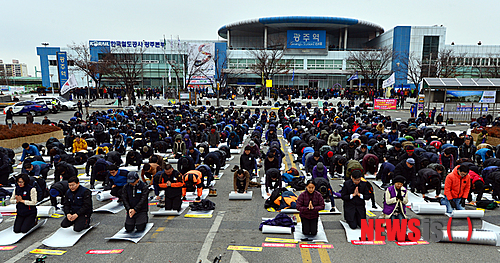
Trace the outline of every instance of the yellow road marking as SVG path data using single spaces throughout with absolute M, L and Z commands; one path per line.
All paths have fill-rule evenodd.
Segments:
M 302 262 L 307 263 L 312 263 L 312 260 L 309 249 L 307 248 L 300 248 L 301 255 L 302 259 Z
M 161 232 L 165 230 L 165 227 L 160 227 L 155 231 L 157 232 Z
M 317 249 L 319 253 L 321 261 L 321 262 L 326 263 L 331 263 L 331 261 L 329 257 L 328 253 L 326 249 L 320 248 L 322 249 Z M 317 244 L 323 244 L 323 242 L 317 242 Z

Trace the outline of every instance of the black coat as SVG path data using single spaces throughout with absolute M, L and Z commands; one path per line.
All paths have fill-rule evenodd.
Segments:
M 402 160 L 400 163 L 395 166 L 394 172 L 394 176 L 396 176 L 400 175 L 406 178 L 406 183 L 408 183 L 412 182 L 412 186 L 416 185 L 415 184 L 416 178 L 416 171 L 415 169 L 416 165 L 415 165 L 411 168 L 410 169 L 406 163 L 406 160 Z
M 149 192 L 148 185 L 140 180 L 137 185 L 133 186 L 129 184 L 125 185 L 122 190 L 122 198 L 124 206 L 127 212 L 131 209 L 133 209 L 137 212 L 147 212 L 149 208 L 148 199 Z
M 349 180 L 345 181 L 344 185 L 341 191 L 341 197 L 343 201 L 344 205 L 344 218 L 348 221 L 354 221 L 355 216 L 356 212 L 362 219 L 366 217 L 365 200 L 369 200 L 372 194 L 370 193 L 369 188 L 366 182 L 362 181 L 356 186 L 350 178 Z M 351 198 L 350 197 L 354 192 L 357 186 L 359 193 L 363 195 L 363 200 L 358 196 Z

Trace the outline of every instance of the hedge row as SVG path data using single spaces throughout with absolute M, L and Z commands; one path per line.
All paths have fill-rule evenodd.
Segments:
M 19 124 L 17 125 L 13 125 L 11 130 L 7 125 L 0 125 L 0 140 L 17 138 L 19 137 L 23 137 L 42 134 L 57 131 L 61 129 L 56 126 L 47 125 L 31 124 Z

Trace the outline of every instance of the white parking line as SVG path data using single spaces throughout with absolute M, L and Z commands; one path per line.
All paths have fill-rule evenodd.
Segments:
M 212 245 L 214 239 L 219 228 L 225 213 L 225 211 L 219 211 L 217 217 L 216 217 L 212 226 L 207 235 L 199 254 L 198 259 L 202 262 L 212 262 L 207 258 Z

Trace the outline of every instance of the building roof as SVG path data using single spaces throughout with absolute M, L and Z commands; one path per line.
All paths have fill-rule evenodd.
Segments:
M 227 39 L 227 31 L 230 30 L 245 31 L 250 33 L 263 32 L 265 26 L 267 26 L 270 31 L 283 31 L 294 29 L 309 29 L 332 31 L 338 32 L 338 30 L 348 27 L 349 29 L 348 36 L 351 37 L 362 36 L 375 33 L 383 33 L 384 29 L 380 26 L 370 22 L 351 18 L 335 17 L 307 16 L 283 16 L 281 17 L 267 17 L 241 21 L 222 26 L 218 31 L 219 36 Z
M 481 78 L 477 79 L 467 78 L 424 78 L 423 82 L 424 81 L 428 86 L 433 87 L 445 88 L 448 87 L 452 88 L 453 87 L 500 87 L 500 79 L 496 78 Z

